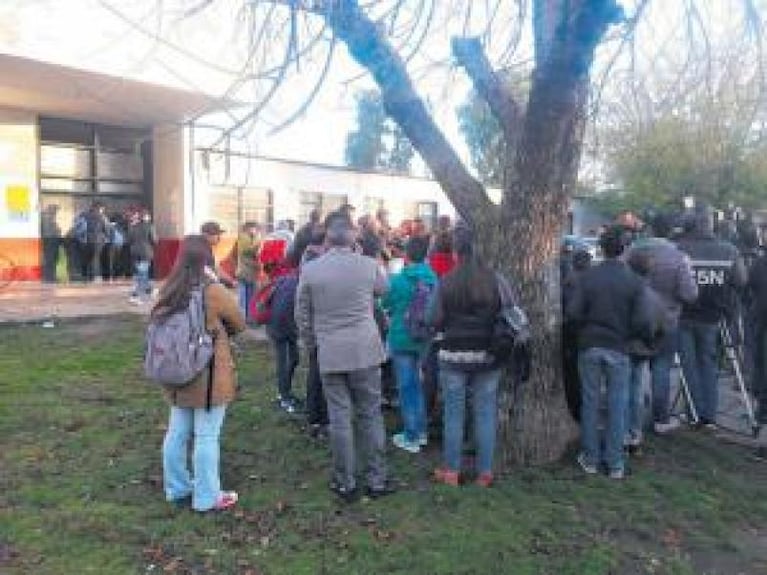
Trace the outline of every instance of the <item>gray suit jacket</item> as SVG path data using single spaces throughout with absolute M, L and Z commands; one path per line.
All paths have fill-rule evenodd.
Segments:
M 295 318 L 302 339 L 310 346 L 317 346 L 320 373 L 339 373 L 369 368 L 381 364 L 385 359 L 384 349 L 374 317 L 374 298 L 386 290 L 387 282 L 376 261 L 345 248 L 332 248 L 322 256 L 305 264 L 301 270 L 295 309 Z

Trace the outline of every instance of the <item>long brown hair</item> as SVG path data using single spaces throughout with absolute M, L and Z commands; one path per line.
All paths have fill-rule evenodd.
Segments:
M 495 273 L 483 263 L 473 249 L 474 238 L 470 229 L 463 224 L 458 224 L 453 233 L 453 242 L 458 261 L 456 267 L 443 277 L 441 281 L 440 292 L 444 309 L 464 314 L 476 313 L 479 309 L 492 310 L 500 306 L 500 300 Z
M 212 251 L 209 243 L 204 235 L 187 235 L 183 239 L 173 267 L 160 292 L 159 299 L 152 311 L 152 317 L 164 317 L 186 308 L 188 305 L 191 292 L 197 287 L 202 286 L 205 274 L 204 268 L 212 258 Z

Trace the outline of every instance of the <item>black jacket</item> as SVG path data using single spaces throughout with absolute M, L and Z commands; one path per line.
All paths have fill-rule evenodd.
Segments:
M 627 265 L 617 259 L 610 259 L 583 272 L 575 286 L 572 296 L 565 311 L 568 319 L 576 323 L 578 334 L 578 349 L 586 349 L 598 347 L 628 353 L 628 342 L 635 337 L 647 342 L 652 340 L 653 321 L 644 296 L 644 285 L 641 279 L 630 270 Z
M 711 235 L 692 235 L 678 241 L 678 247 L 689 255 L 693 270 L 693 275 L 698 285 L 699 295 L 695 302 L 685 304 L 682 309 L 681 320 L 715 323 L 733 311 L 735 304 L 735 290 L 746 286 L 747 274 L 744 263 L 736 247 L 729 242 L 718 239 Z
M 151 222 L 141 221 L 130 226 L 128 232 L 128 241 L 132 258 L 136 261 L 152 261 L 154 253 L 154 247 L 157 242 L 154 226 Z
M 767 253 L 755 260 L 749 274 L 748 286 L 750 294 L 752 318 L 762 330 L 767 326 Z

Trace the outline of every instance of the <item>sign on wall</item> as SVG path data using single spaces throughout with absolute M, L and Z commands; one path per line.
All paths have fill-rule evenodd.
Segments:
M 11 184 L 6 186 L 4 195 L 6 212 L 9 222 L 26 223 L 31 220 L 32 210 L 32 196 L 30 188 L 25 185 Z

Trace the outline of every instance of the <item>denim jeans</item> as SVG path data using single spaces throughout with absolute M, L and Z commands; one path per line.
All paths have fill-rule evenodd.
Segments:
M 578 366 L 581 383 L 582 402 L 581 409 L 581 439 L 583 453 L 588 464 L 598 466 L 603 460 L 611 471 L 624 470 L 623 446 L 628 398 L 630 360 L 626 354 L 605 348 L 590 348 L 579 352 Z M 603 457 L 599 432 L 599 415 L 601 392 L 603 380 L 607 387 L 607 421 L 604 456 Z
M 629 381 L 627 410 L 625 423 L 626 429 L 626 435 L 635 438 L 641 437 L 643 428 L 644 414 L 644 377 L 645 367 L 649 363 L 647 359 L 632 357 L 630 361 L 630 368 L 631 372 Z
M 278 393 L 281 398 L 286 399 L 290 398 L 292 394 L 292 383 L 295 370 L 299 362 L 299 351 L 296 339 L 290 338 L 272 339 L 274 345 L 276 360 Z
M 464 434 L 465 409 L 467 390 L 471 387 L 474 425 L 474 437 L 477 449 L 476 470 L 478 474 L 492 472 L 496 435 L 497 405 L 497 391 L 501 370 L 490 370 L 471 373 L 448 368 L 443 362 L 439 364 L 439 376 L 443 397 L 443 457 L 445 467 L 452 471 L 461 471 L 461 456 Z
M 699 417 L 708 422 L 715 422 L 718 407 L 718 386 L 717 347 L 719 331 L 719 325 L 715 324 L 691 321 L 680 322 L 679 347 L 683 372 L 690 390 L 691 395 Z
M 238 289 L 238 298 L 239 306 L 246 320 L 250 320 L 249 304 L 255 292 L 255 282 L 245 281 L 247 280 L 237 279 Z
M 139 260 L 134 263 L 134 282 L 133 295 L 137 297 L 142 297 L 150 294 L 152 290 L 149 276 L 150 262 L 146 260 Z
M 163 445 L 163 476 L 165 496 L 169 502 L 192 495 L 192 509 L 203 511 L 213 508 L 221 492 L 219 468 L 220 444 L 219 438 L 226 411 L 226 405 L 217 405 L 207 410 L 203 408 L 191 408 L 171 407 L 170 418 Z M 193 472 L 190 473 L 188 465 L 188 443 L 193 440 L 192 464 Z
M 650 359 L 649 363 L 651 376 L 653 421 L 657 423 L 668 423 L 670 414 L 670 372 L 678 346 L 678 329 L 667 333 L 661 343 L 658 354 Z
M 403 424 L 405 436 L 408 441 L 417 442 L 421 436 L 426 434 L 426 416 L 425 401 L 420 371 L 420 360 L 418 355 L 414 353 L 396 352 L 392 355 L 393 364 L 399 392 L 400 412 Z

